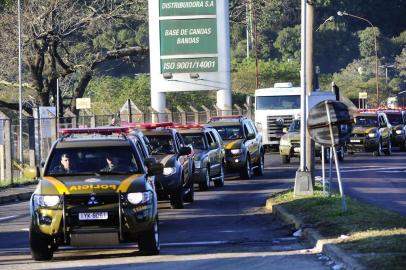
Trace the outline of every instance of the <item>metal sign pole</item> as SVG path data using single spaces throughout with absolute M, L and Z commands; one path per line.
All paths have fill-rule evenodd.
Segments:
M 321 145 L 321 153 L 322 161 L 321 159 L 322 165 L 322 179 L 323 193 L 323 197 L 327 196 L 326 195 L 325 180 L 325 155 L 324 151 L 325 151 L 324 145 Z
M 345 211 L 347 210 L 345 195 L 342 187 L 341 178 L 338 161 L 337 155 L 334 142 L 334 137 L 331 122 L 330 110 L 329 109 L 328 103 L 326 100 L 325 104 L 326 106 L 326 110 L 327 114 L 331 140 L 332 148 L 330 152 L 333 152 L 334 157 L 334 161 L 336 166 L 337 180 L 338 180 L 339 188 L 342 200 L 342 210 Z
M 333 160 L 332 153 L 332 149 L 331 147 L 327 148 L 329 149 L 328 153 L 329 159 L 329 196 L 331 197 L 333 189 L 332 182 L 332 158 Z

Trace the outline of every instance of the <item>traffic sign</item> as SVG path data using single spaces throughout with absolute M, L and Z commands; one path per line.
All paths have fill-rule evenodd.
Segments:
M 90 98 L 77 98 L 76 101 L 76 108 L 79 109 L 90 109 L 91 107 L 91 102 Z
M 368 94 L 366 93 L 368 92 L 359 92 L 359 99 L 367 99 Z
M 319 103 L 310 110 L 308 118 L 307 127 L 311 137 L 316 142 L 325 146 L 340 145 L 344 145 L 352 131 L 352 125 L 354 121 L 354 118 L 345 104 L 341 102 L 332 100 L 327 100 Z

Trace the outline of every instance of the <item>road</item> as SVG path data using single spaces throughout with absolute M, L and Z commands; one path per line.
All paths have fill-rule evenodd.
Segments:
M 242 181 L 233 176 L 229 176 L 224 188 L 213 188 L 207 192 L 195 192 L 196 199 L 195 203 L 179 210 L 169 209 L 168 201 L 160 203 L 160 223 L 162 248 L 161 255 L 149 257 L 138 255 L 136 246 L 128 245 L 117 248 L 91 249 L 81 249 L 63 248 L 55 254 L 55 258 L 50 262 L 35 262 L 31 260 L 28 247 L 28 202 L 0 206 L 0 269 L 134 269 L 169 269 L 289 269 L 331 269 L 326 264 L 319 260 L 313 250 L 300 240 L 292 236 L 292 232 L 278 221 L 263 208 L 268 197 L 272 194 L 292 186 L 295 173 L 298 166 L 298 159 L 293 159 L 290 165 L 281 165 L 279 156 L 274 153 L 266 156 L 266 171 L 264 176 L 250 181 Z M 342 175 L 346 192 L 363 200 L 372 202 L 378 205 L 404 213 L 406 200 L 406 174 L 405 170 L 406 158 L 405 153 L 396 153 L 392 156 L 373 158 L 369 155 L 363 154 L 348 157 L 342 164 Z M 322 175 L 318 169 L 315 175 Z

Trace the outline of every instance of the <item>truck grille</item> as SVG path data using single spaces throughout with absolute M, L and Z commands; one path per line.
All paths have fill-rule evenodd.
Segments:
M 291 124 L 294 118 L 290 115 L 283 115 L 281 116 L 268 116 L 267 119 L 267 134 L 269 141 L 276 141 L 279 143 L 280 138 L 283 134 L 283 128 L 288 128 Z

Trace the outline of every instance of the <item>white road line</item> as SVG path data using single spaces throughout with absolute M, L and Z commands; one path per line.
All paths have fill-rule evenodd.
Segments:
M 2 221 L 12 219 L 17 217 L 17 215 L 12 215 L 14 216 L 0 217 L 0 221 Z

